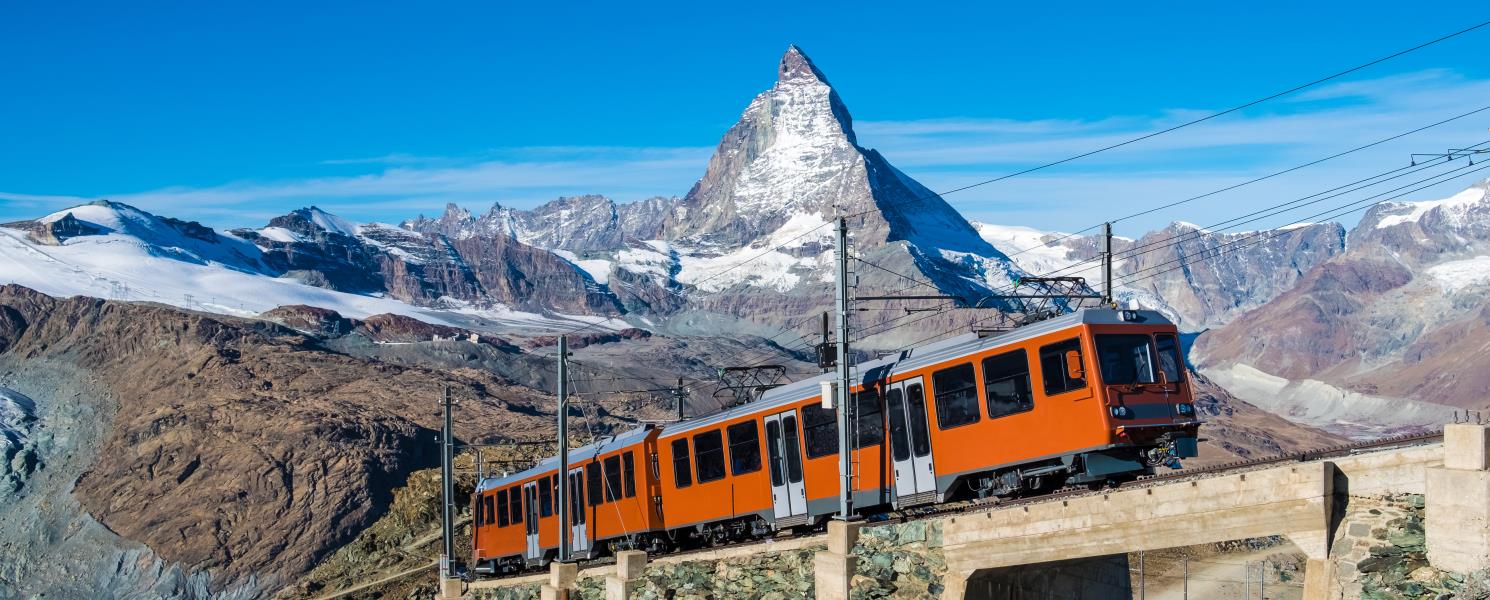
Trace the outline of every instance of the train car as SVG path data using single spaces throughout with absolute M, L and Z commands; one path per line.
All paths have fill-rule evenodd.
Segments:
M 661 550 L 652 534 L 661 531 L 661 496 L 655 466 L 657 429 L 649 424 L 571 451 L 568 476 L 570 513 L 569 529 L 572 557 L 583 559 L 592 558 L 621 546 Z M 559 543 L 558 460 L 550 457 L 533 468 L 507 476 L 485 479 L 478 483 L 473 500 L 473 564 L 478 574 L 509 573 L 545 564 L 556 557 Z
M 969 498 L 1030 494 L 1074 484 L 1111 486 L 1196 455 L 1198 425 L 1176 326 L 1155 311 L 1086 309 L 992 336 L 969 334 L 856 365 L 849 430 L 853 509 L 861 514 Z M 574 498 L 588 509 L 576 526 L 576 556 L 590 556 L 597 540 L 660 551 L 673 546 L 724 542 L 817 525 L 838 510 L 840 482 L 837 413 L 822 399 L 821 384 L 835 379 L 825 375 L 766 391 L 759 400 L 704 417 L 631 432 L 572 453 Z M 557 543 L 557 525 L 541 496 L 523 534 L 512 517 L 511 498 L 531 498 L 525 486 L 555 481 L 552 459 L 524 473 L 483 483 L 478 494 L 477 564 L 496 571 L 544 563 Z M 636 482 L 648 491 L 633 499 L 627 487 L 617 496 L 628 509 L 611 513 L 594 504 L 606 463 L 617 455 L 643 466 Z M 623 487 L 637 471 L 621 465 Z M 504 491 L 510 496 L 506 513 L 500 502 Z
M 850 428 L 853 506 L 860 512 L 913 506 L 962 498 L 1033 493 L 1070 484 L 1107 485 L 1127 480 L 1195 455 L 1198 427 L 1176 327 L 1155 311 L 1087 309 L 992 336 L 966 335 L 858 365 L 852 400 L 855 409 Z M 663 501 L 663 524 L 676 540 L 682 533 L 721 541 L 814 524 L 838 510 L 838 428 L 835 411 L 822 403 L 820 383 L 834 378 L 826 375 L 766 391 L 760 400 L 710 416 L 667 426 L 657 439 Z

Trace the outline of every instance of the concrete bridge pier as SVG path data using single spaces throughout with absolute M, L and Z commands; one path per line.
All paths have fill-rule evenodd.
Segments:
M 1490 426 L 1475 424 L 1449 424 L 1444 429 L 1442 466 L 1425 467 L 1425 509 L 1424 528 L 1427 556 L 1431 564 L 1441 569 L 1465 573 L 1490 567 Z
M 827 549 L 814 554 L 814 582 L 815 596 L 820 600 L 849 600 L 852 582 L 855 573 L 858 559 L 853 553 L 856 544 L 861 523 L 834 519 L 829 521 L 827 529 Z
M 552 561 L 550 565 L 549 581 L 540 586 L 540 600 L 566 600 L 571 597 L 571 593 L 575 591 L 578 577 L 578 564 L 573 562 L 566 562 Z

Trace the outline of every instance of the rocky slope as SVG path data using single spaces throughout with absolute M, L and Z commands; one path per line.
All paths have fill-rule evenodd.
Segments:
M 1371 431 L 1445 423 L 1455 408 L 1484 409 L 1490 385 L 1483 343 L 1490 338 L 1490 240 L 1490 182 L 1481 182 L 1445 200 L 1385 204 L 1374 207 L 1349 234 L 1347 251 L 1307 273 L 1294 288 L 1224 328 L 1200 337 L 1194 355 L 1203 370 L 1242 398 L 1305 422 Z
M 0 286 L 0 313 L 7 315 L 0 330 L 0 370 L 6 386 L 56 407 L 51 382 L 84 376 L 98 386 L 87 402 L 98 416 L 77 426 L 97 429 L 97 455 L 110 457 L 86 466 L 71 493 L 84 513 L 118 536 L 160 558 L 163 569 L 189 573 L 210 592 L 237 590 L 250 596 L 291 582 L 382 514 L 393 490 L 413 469 L 432 466 L 435 446 L 429 442 L 439 421 L 436 399 L 447 385 L 463 400 L 460 438 L 541 436 L 549 429 L 546 397 L 477 371 L 442 371 L 370 361 L 324 348 L 316 340 L 266 322 L 228 319 L 156 306 L 126 304 L 87 298 L 57 299 L 23 288 Z M 26 564 L 47 564 L 49 547 L 33 546 Z M 189 592 L 188 576 L 171 583 L 181 595 Z M 29 587 L 47 582 L 27 577 L 28 570 L 15 576 Z

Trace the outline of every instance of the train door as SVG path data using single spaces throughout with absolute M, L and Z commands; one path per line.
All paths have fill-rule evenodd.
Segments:
M 920 377 L 889 385 L 886 394 L 891 443 L 891 456 L 894 466 L 896 504 L 900 506 L 923 504 L 935 501 L 935 474 L 932 461 L 930 440 L 922 379 Z
M 569 492 L 571 523 L 571 557 L 589 556 L 590 546 L 586 528 L 585 500 L 584 496 L 585 490 L 583 468 L 575 468 L 570 471 L 569 476 L 570 494 Z
M 765 417 L 770 474 L 775 518 L 780 526 L 797 524 L 793 521 L 805 521 L 807 510 L 803 472 L 802 452 L 796 412 L 792 410 Z
M 529 482 L 522 487 L 525 516 L 525 530 L 527 543 L 525 556 L 527 560 L 531 562 L 540 560 L 542 556 L 539 541 L 539 516 L 537 498 L 537 482 Z M 549 481 L 545 478 L 545 484 Z

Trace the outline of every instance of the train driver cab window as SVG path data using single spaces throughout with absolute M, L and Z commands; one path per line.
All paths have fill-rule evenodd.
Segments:
M 857 437 L 854 444 L 854 449 L 860 449 L 880 445 L 884 439 L 885 433 L 882 404 L 877 389 L 853 394 Z
M 538 486 L 538 500 L 540 512 L 540 517 L 547 518 L 553 516 L 553 480 L 551 476 L 543 479 Z
M 498 527 L 505 527 L 509 525 L 509 506 L 508 502 L 507 491 L 505 489 L 497 491 L 497 523 Z
M 478 526 L 485 524 L 484 497 L 478 496 L 475 506 L 474 524 Z
M 605 485 L 604 496 L 606 502 L 612 502 L 622 497 L 621 472 L 621 461 L 619 456 L 614 456 L 604 459 L 604 469 Z
M 1112 334 L 1096 336 L 1096 344 L 1102 378 L 1104 385 L 1118 385 L 1148 383 L 1153 383 L 1157 381 L 1152 349 L 1153 343 L 1152 338 L 1145 334 Z
M 738 476 L 759 471 L 761 467 L 761 459 L 759 435 L 755 420 L 745 422 L 735 424 L 727 427 L 730 447 L 729 451 L 732 475 Z
M 934 394 L 939 428 L 944 430 L 977 422 L 980 418 L 973 364 L 967 363 L 933 373 Z
M 1030 370 L 1026 350 L 1020 349 L 1015 351 L 986 358 L 983 362 L 983 370 L 987 408 L 990 419 L 1033 410 L 1033 397 L 1030 376 Z
M 484 498 L 484 506 L 485 520 L 483 524 L 490 525 L 496 522 L 496 514 L 494 502 L 494 498 L 495 494 L 487 494 Z
M 807 458 L 813 459 L 835 454 L 838 450 L 838 439 L 837 416 L 834 409 L 823 408 L 818 402 L 801 407 L 806 447 Z
M 588 505 L 592 507 L 599 506 L 604 503 L 605 499 L 602 487 L 601 464 L 593 460 L 587 464 L 585 469 L 586 487 L 586 493 L 588 497 Z
M 701 484 L 718 480 L 725 477 L 724 453 L 722 435 L 718 429 L 694 435 L 693 440 L 695 456 L 694 456 L 697 480 Z
M 692 483 L 692 472 L 687 438 L 678 438 L 671 442 L 675 483 L 675 487 L 679 489 L 689 487 Z
M 1039 354 L 1045 395 L 1050 396 L 1079 389 L 1086 387 L 1086 375 L 1079 337 L 1041 347 Z
M 1156 342 L 1156 351 L 1160 368 L 1168 383 L 1178 383 L 1182 381 L 1183 373 L 1183 361 L 1178 340 L 1174 334 L 1157 334 L 1155 338 Z

